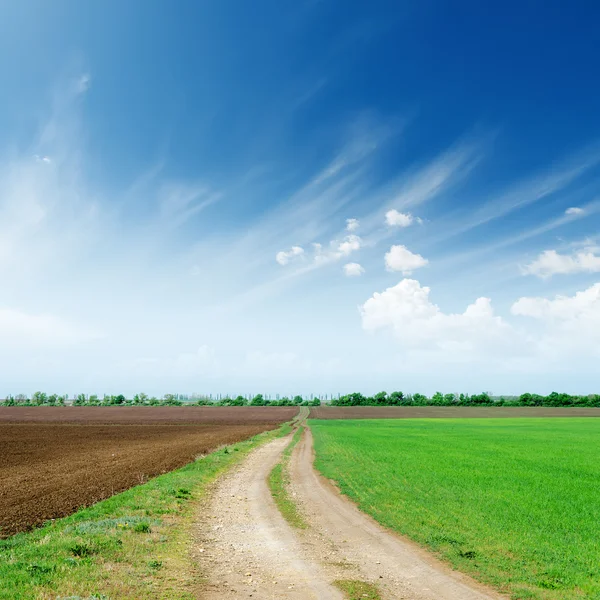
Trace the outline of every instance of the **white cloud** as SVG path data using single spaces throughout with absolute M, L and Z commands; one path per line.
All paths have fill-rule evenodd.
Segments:
M 543 325 L 543 332 L 538 341 L 538 355 L 547 360 L 554 360 L 563 370 L 567 365 L 580 369 L 591 360 L 591 370 L 596 370 L 597 360 L 600 356 L 600 283 L 596 283 L 585 290 L 576 292 L 573 296 L 558 295 L 552 300 L 541 297 L 522 297 L 511 306 L 512 315 L 529 317 L 535 319 Z
M 276 254 L 276 260 L 279 264 L 283 266 L 287 265 L 290 261 L 303 255 L 305 250 L 299 246 L 293 246 L 290 250 L 286 251 L 281 251 Z
M 47 164 L 51 164 L 52 162 L 52 160 L 47 156 L 40 156 L 36 154 L 35 153 L 34 158 L 36 161 L 37 162 L 42 162 Z
M 541 319 L 554 319 L 566 321 L 573 320 L 584 320 L 600 322 L 600 283 L 596 283 L 589 288 L 583 291 L 576 292 L 574 296 L 565 296 L 559 295 L 552 301 L 541 297 L 522 297 L 511 306 L 511 314 Z M 600 329 L 596 333 L 600 337 Z
M 413 270 L 420 268 L 428 264 L 428 260 L 417 254 L 411 252 L 404 245 L 395 245 L 391 247 L 389 252 L 385 254 L 385 259 L 386 269 L 389 271 L 397 271 L 401 272 L 405 275 L 411 274 Z
M 494 351 L 512 344 L 515 338 L 514 330 L 499 317 L 495 316 L 489 298 L 480 297 L 461 314 L 445 314 L 429 300 L 430 287 L 422 287 L 417 280 L 404 279 L 396 285 L 380 293 L 377 292 L 360 307 L 363 328 L 368 331 L 391 329 L 399 340 L 408 348 L 424 347 L 445 352 L 469 352 L 484 348 Z
M 415 220 L 410 213 L 401 213 L 394 209 L 387 211 L 385 216 L 387 225 L 392 226 L 403 227 L 407 227 L 411 225 Z
M 353 252 L 360 249 L 362 242 L 361 238 L 356 235 L 352 234 L 347 236 L 346 236 L 342 242 L 340 242 L 337 248 L 338 253 L 342 256 L 347 256 Z
M 346 230 L 350 232 L 354 232 L 358 229 L 360 224 L 358 219 L 354 218 L 351 218 L 346 220 Z
M 600 272 L 600 256 L 596 255 L 592 250 L 585 250 L 570 255 L 560 254 L 554 250 L 548 250 L 541 253 L 538 258 L 528 265 L 522 268 L 523 274 L 535 275 L 542 278 L 547 278 L 557 274 L 571 274 L 585 272 Z
M 568 215 L 580 215 L 584 213 L 584 209 L 577 207 L 571 207 L 567 209 L 566 208 L 565 214 Z
M 362 275 L 366 270 L 358 263 L 348 263 L 343 266 L 344 272 L 346 276 L 351 277 L 356 277 Z

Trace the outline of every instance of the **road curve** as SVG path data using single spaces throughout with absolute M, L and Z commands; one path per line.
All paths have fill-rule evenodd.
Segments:
M 266 479 L 290 440 L 289 436 L 269 442 L 253 451 L 242 463 L 219 481 L 207 505 L 201 507 L 195 532 L 195 543 L 192 551 L 207 581 L 198 597 L 206 600 L 221 599 L 257 598 L 263 600 L 284 598 L 295 600 L 343 600 L 342 594 L 330 584 L 331 579 L 323 569 L 307 555 L 301 542 L 279 512 L 271 496 Z
M 485 588 L 468 577 L 450 569 L 414 544 L 394 534 L 357 509 L 355 505 L 342 495 L 324 478 L 315 472 L 313 465 L 312 433 L 307 429 L 302 439 L 293 452 L 290 467 L 293 493 L 313 530 L 313 549 L 327 548 L 325 558 L 331 564 L 345 564 L 347 575 L 339 578 L 360 579 L 378 584 L 382 598 L 418 600 L 488 600 L 506 598 L 493 591 Z

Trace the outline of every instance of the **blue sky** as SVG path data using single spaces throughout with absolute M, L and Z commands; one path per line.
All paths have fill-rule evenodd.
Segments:
M 95 2 L 25 1 L 0 7 L 0 355 L 0 395 L 41 390 L 62 393 L 317 393 L 401 391 L 598 392 L 597 365 L 600 354 L 600 86 L 596 73 L 600 55 L 594 28 L 600 16 L 597 3 L 506 2 L 493 7 L 489 3 L 308 1 Z

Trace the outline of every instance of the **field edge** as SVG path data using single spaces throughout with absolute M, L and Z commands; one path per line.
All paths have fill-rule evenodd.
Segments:
M 205 496 L 210 484 L 228 469 L 241 461 L 253 449 L 286 432 L 286 423 L 278 428 L 258 434 L 247 440 L 223 447 L 182 467 L 127 490 L 66 517 L 58 519 L 30 532 L 22 533 L 0 540 L 0 600 L 15 600 L 32 598 L 53 599 L 73 597 L 118 597 L 191 599 L 201 575 L 194 566 L 189 551 L 194 510 Z

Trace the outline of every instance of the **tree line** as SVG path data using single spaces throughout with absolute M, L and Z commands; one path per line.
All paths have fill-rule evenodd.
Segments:
M 546 396 L 537 394 L 525 393 L 519 396 L 497 397 L 484 392 L 480 394 L 436 393 L 429 397 L 421 393 L 405 394 L 399 390 L 391 393 L 381 392 L 372 396 L 366 396 L 360 393 L 353 393 L 331 398 L 331 406 L 513 406 L 517 407 L 530 406 L 557 407 L 600 407 L 600 394 L 583 395 L 575 395 L 553 392 Z M 322 401 L 318 397 L 308 400 L 299 395 L 290 398 L 270 399 L 260 394 L 250 397 L 241 396 L 233 397 L 226 396 L 216 400 L 204 397 L 192 402 L 181 400 L 178 394 L 166 394 L 160 398 L 143 393 L 135 394 L 131 399 L 121 394 L 104 396 L 80 394 L 70 401 L 68 395 L 47 394 L 43 392 L 35 392 L 30 398 L 23 394 L 7 397 L 0 405 L 9 406 L 64 406 L 68 403 L 77 406 L 180 406 L 184 405 L 213 406 L 320 406 Z
M 352 393 L 332 399 L 330 403 L 333 406 L 513 406 L 517 407 L 532 406 L 555 407 L 600 407 L 600 394 L 580 395 L 572 395 L 564 393 L 552 392 L 546 396 L 537 394 L 525 393 L 517 397 L 493 397 L 487 393 L 469 395 L 465 394 L 450 393 L 444 394 L 438 391 L 430 397 L 420 393 L 408 394 L 399 391 L 390 393 L 381 392 L 372 396 L 365 396 L 360 393 Z
M 160 399 L 140 392 L 131 398 L 126 398 L 123 394 L 115 395 L 105 395 L 101 398 L 97 395 L 78 394 L 70 403 L 74 406 L 180 406 L 184 405 L 213 406 L 320 406 L 321 402 L 318 397 L 308 401 L 299 395 L 292 398 L 284 397 L 277 400 L 266 399 L 262 394 L 258 394 L 251 398 L 247 398 L 241 395 L 234 398 L 228 396 L 216 400 L 201 398 L 194 402 L 184 402 L 175 394 L 166 394 Z M 9 395 L 0 405 L 7 406 L 65 406 L 69 400 L 68 395 L 47 394 L 43 392 L 35 392 L 30 398 L 24 394 L 19 394 L 15 396 Z

